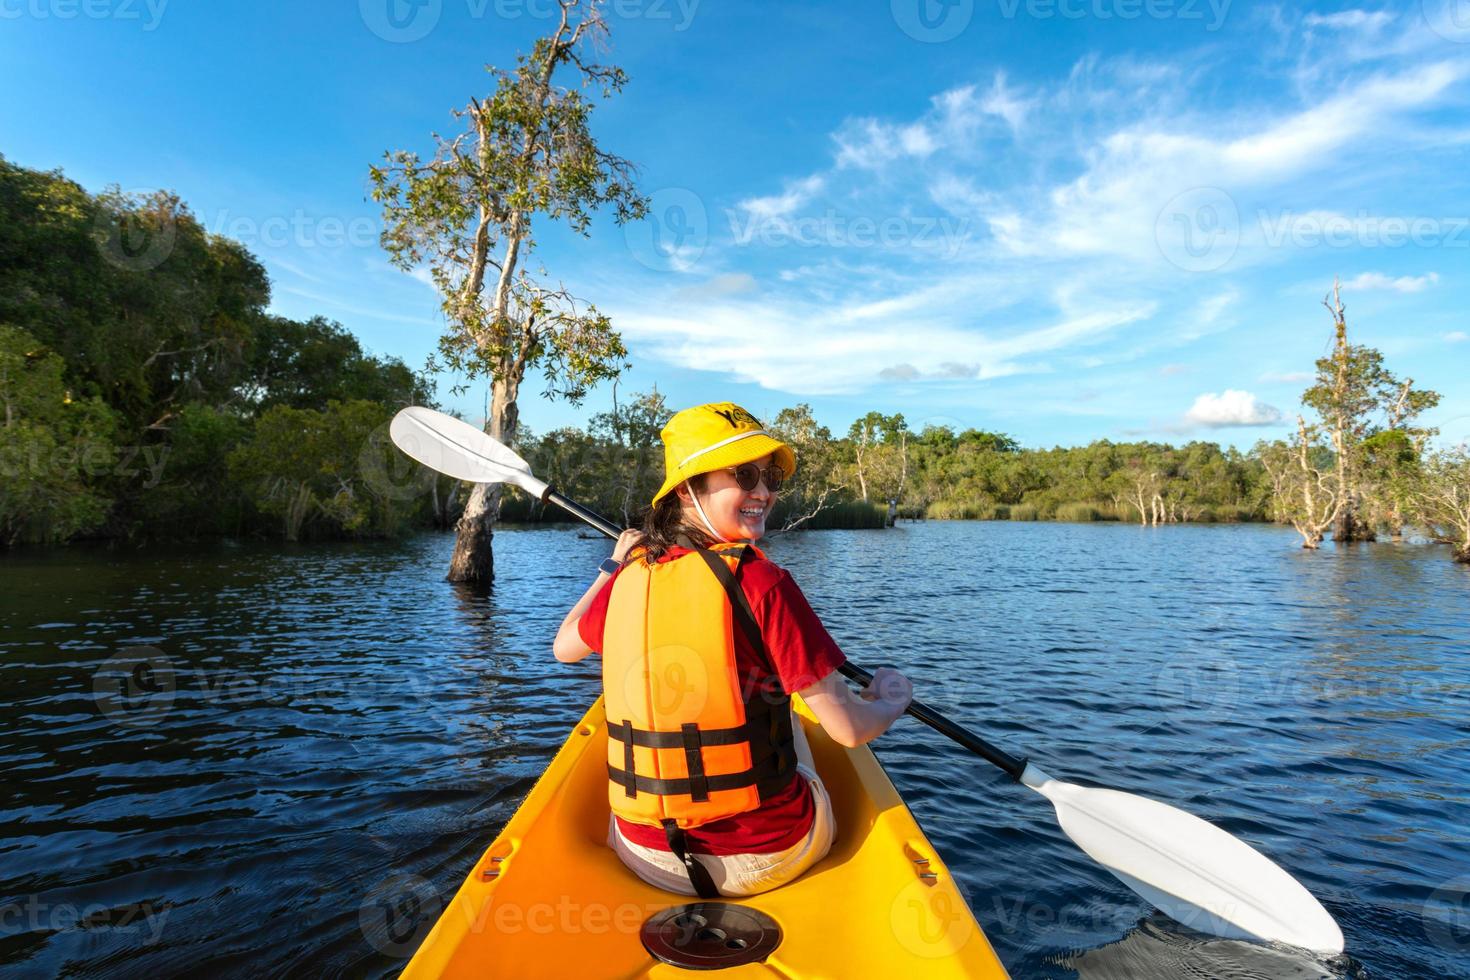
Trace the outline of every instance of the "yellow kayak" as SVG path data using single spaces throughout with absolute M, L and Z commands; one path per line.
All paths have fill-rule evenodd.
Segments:
M 605 715 L 600 697 L 578 724 L 519 809 L 485 852 L 408 965 L 403 977 L 658 978 L 697 976 L 713 969 L 731 977 L 850 978 L 868 977 L 1003 978 L 1007 975 L 944 864 L 869 748 L 845 749 L 829 739 L 799 699 L 794 700 L 837 817 L 837 840 L 828 856 L 795 882 L 758 896 L 709 902 L 665 892 L 640 881 L 605 844 L 608 826 Z

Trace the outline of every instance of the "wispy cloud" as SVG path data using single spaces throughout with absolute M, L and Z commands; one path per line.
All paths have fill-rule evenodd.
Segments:
M 1418 292 L 1439 281 L 1439 274 L 1432 272 L 1424 275 L 1391 277 L 1377 272 L 1365 272 L 1341 284 L 1343 288 L 1350 291 L 1362 291 L 1385 290 L 1403 293 L 1413 293 Z
M 812 175 L 804 178 L 787 182 L 785 189 L 780 194 L 749 198 L 740 201 L 738 207 L 747 212 L 754 218 L 762 220 L 773 220 L 786 218 L 802 207 L 824 188 L 826 180 L 820 175 Z
M 1326 226 L 1348 222 L 1356 246 L 1378 218 L 1348 213 L 1331 183 L 1349 172 L 1364 199 L 1392 201 L 1404 160 L 1416 151 L 1440 152 L 1470 69 L 1470 51 L 1418 45 L 1414 57 L 1399 57 L 1393 39 L 1410 30 L 1400 18 L 1367 10 L 1306 17 L 1286 15 L 1282 30 L 1299 42 L 1307 31 L 1345 43 L 1379 35 L 1387 55 L 1339 67 L 1331 78 L 1295 58 L 1301 47 L 1284 43 L 1276 56 L 1240 47 L 1239 58 L 1184 51 L 1172 59 L 1088 56 L 1059 78 L 1014 84 L 1004 71 L 937 93 L 908 118 L 855 113 L 830 134 L 830 160 L 816 170 L 774 178 L 737 200 L 729 240 L 713 232 L 701 267 L 712 277 L 676 297 L 628 293 L 616 320 L 643 352 L 681 367 L 709 371 L 792 394 L 857 393 L 897 382 L 916 392 L 926 385 L 953 395 L 1019 376 L 1075 378 L 1111 391 L 1105 372 L 1131 360 L 1160 390 L 1112 410 L 1214 428 L 1275 425 L 1282 412 L 1244 390 L 1201 393 L 1181 417 L 1166 380 L 1226 348 L 1219 336 L 1239 331 L 1242 343 L 1288 340 L 1273 323 L 1286 274 L 1269 272 L 1309 253 L 1290 234 L 1273 240 L 1272 214 Z M 971 221 L 953 249 L 854 248 L 847 239 L 783 245 L 736 231 L 735 218 L 797 228 L 825 214 L 914 225 L 937 214 Z M 1216 220 L 1229 218 L 1234 259 L 1202 270 L 1179 261 Z M 1344 283 L 1349 291 L 1423 292 L 1440 283 L 1438 272 L 1398 276 L 1364 271 Z M 1203 205 L 1169 223 L 1171 202 L 1204 191 Z M 1285 369 L 1260 375 L 1262 384 L 1300 384 L 1311 375 Z M 1225 73 L 1272 83 L 1221 87 Z M 1373 267 L 1349 246 L 1345 264 Z M 1234 368 L 1257 373 L 1260 361 Z
M 1308 13 L 1302 21 L 1307 27 L 1325 27 L 1335 30 L 1349 30 L 1364 31 L 1376 33 L 1394 21 L 1394 15 L 1386 11 L 1369 11 L 1358 9 L 1350 9 L 1326 14 Z
M 1303 383 L 1313 379 L 1311 372 L 1296 371 L 1294 372 L 1268 372 L 1261 375 L 1258 380 L 1262 383 Z
M 375 309 L 347 302 L 325 294 L 313 292 L 292 287 L 286 287 L 282 291 L 326 306 L 331 310 L 362 317 L 402 324 L 428 327 L 439 329 L 443 324 L 421 317 L 397 315 L 381 309 Z

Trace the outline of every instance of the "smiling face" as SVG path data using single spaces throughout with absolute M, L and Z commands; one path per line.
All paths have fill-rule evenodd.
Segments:
M 765 534 L 766 520 L 775 502 L 775 497 L 762 480 L 750 491 L 741 490 L 732 472 L 723 469 L 706 474 L 705 485 L 699 492 L 699 502 L 715 531 L 726 540 L 758 540 Z M 683 505 L 685 522 L 693 527 L 701 528 L 705 526 L 691 500 L 688 485 L 679 485 L 677 492 Z M 769 454 L 753 462 L 762 469 L 773 465 L 773 457 Z

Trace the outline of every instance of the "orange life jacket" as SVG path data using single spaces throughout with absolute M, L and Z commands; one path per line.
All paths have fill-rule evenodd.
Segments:
M 788 786 L 796 767 L 789 697 L 777 685 L 761 690 L 736 673 L 734 629 L 742 629 L 758 651 L 764 651 L 758 626 L 735 576 L 745 552 L 761 555 L 752 545 L 724 545 L 653 563 L 636 556 L 618 575 L 612 587 L 605 628 L 602 661 L 608 733 L 609 798 L 612 811 L 629 822 L 664 827 L 673 847 L 678 831 L 752 810 Z

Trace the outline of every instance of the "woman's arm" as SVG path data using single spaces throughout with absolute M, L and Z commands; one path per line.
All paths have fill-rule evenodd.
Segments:
M 832 671 L 822 680 L 798 692 L 816 716 L 825 731 L 841 745 L 851 748 L 866 744 L 887 730 L 896 719 L 902 715 L 913 697 L 912 685 L 900 671 L 884 667 L 875 671 L 871 684 L 860 693 L 852 690 L 837 671 Z
M 596 579 L 563 620 L 553 643 L 553 654 L 557 660 L 566 663 L 579 662 L 594 651 L 582 641 L 579 631 L 580 620 L 598 593 L 605 585 L 611 576 L 600 570 Z M 624 561 L 627 554 L 641 539 L 641 531 L 627 530 L 620 535 L 611 554 L 614 560 Z

